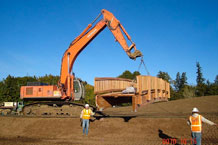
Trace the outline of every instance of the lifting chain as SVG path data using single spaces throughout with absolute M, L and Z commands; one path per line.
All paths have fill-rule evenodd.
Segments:
M 138 71 L 140 70 L 142 63 L 147 73 L 147 75 L 151 75 L 150 74 L 144 62 L 143 56 L 141 56 L 141 61 L 139 67 L 138 66 Z

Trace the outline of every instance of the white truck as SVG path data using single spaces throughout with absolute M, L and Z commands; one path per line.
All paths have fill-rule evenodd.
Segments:
M 23 106 L 23 102 L 4 102 L 0 104 L 0 114 L 3 115 L 14 114 L 12 113 L 16 114 L 19 114 L 22 110 Z

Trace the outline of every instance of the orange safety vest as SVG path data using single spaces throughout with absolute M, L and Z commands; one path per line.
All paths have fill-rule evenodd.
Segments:
M 189 121 L 190 119 L 191 125 L 191 131 L 194 132 L 201 132 L 202 128 L 202 117 L 203 116 L 199 115 L 196 117 L 190 116 Z
M 91 113 L 91 109 L 83 109 L 83 114 L 82 118 L 85 119 L 90 119 Z

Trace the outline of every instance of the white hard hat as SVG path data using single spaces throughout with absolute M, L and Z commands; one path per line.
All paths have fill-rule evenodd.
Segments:
M 194 109 L 193 107 L 192 113 L 196 112 L 196 113 L 200 111 L 195 107 Z
M 89 104 L 85 104 L 85 107 L 89 107 Z

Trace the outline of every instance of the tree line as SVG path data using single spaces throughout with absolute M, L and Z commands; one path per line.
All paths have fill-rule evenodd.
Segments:
M 216 95 L 218 95 L 218 75 L 216 75 L 214 82 L 210 82 L 209 80 L 205 81 L 207 80 L 203 77 L 202 70 L 202 69 L 199 62 L 197 62 L 196 65 L 196 85 L 189 85 L 187 82 L 188 78 L 187 77 L 186 72 L 181 72 L 183 73 L 177 72 L 176 77 L 175 79 L 172 79 L 168 73 L 163 71 L 159 71 L 157 75 L 158 78 L 161 78 L 166 81 L 170 83 L 171 100 L 181 99 L 186 98 L 203 96 Z M 141 72 L 136 71 L 132 73 L 129 71 L 127 70 L 122 73 L 122 74 L 118 76 L 119 78 L 136 79 L 136 76 L 141 74 L 139 73 Z
M 197 62 L 196 65 L 197 70 L 196 73 L 196 81 L 197 85 L 189 85 L 187 82 L 188 79 L 186 75 L 186 72 L 181 72 L 183 73 L 178 72 L 175 79 L 173 80 L 167 72 L 159 71 L 157 75 L 157 77 L 161 78 L 165 80 L 170 83 L 171 99 L 172 100 L 194 97 L 210 95 L 218 95 L 218 74 L 215 78 L 214 82 L 211 82 L 203 77 L 202 70 L 202 69 L 199 62 Z M 0 102 L 13 101 L 13 102 L 20 101 L 20 87 L 22 86 L 26 86 L 28 81 L 29 82 L 39 82 L 46 83 L 50 85 L 57 85 L 58 82 L 60 78 L 59 76 L 55 76 L 50 74 L 51 75 L 47 75 L 40 77 L 32 76 L 18 77 L 14 77 L 10 75 L 6 76 L 8 77 L 0 81 Z M 94 86 L 91 85 L 86 82 L 83 82 L 83 83 L 85 87 L 85 99 L 81 101 L 84 103 L 89 103 L 93 105 L 95 105 L 95 103 Z M 127 70 L 122 73 L 122 74 L 118 76 L 119 78 L 136 79 L 136 75 L 140 75 L 140 72 L 136 71 L 132 73 Z
M 20 101 L 20 90 L 21 86 L 26 86 L 28 82 L 40 82 L 45 83 L 51 85 L 56 85 L 60 78 L 59 76 L 47 75 L 41 77 L 31 76 L 20 77 L 16 77 L 9 75 L 8 74 L 7 78 L 0 81 L 0 102 L 5 102 L 9 101 L 13 102 Z
M 218 76 L 217 74 L 213 82 L 208 81 L 210 80 L 205 81 L 207 80 L 203 77 L 202 68 L 199 62 L 197 62 L 196 65 L 196 70 L 197 68 L 196 75 L 196 85 L 190 85 L 187 83 L 187 79 L 186 72 L 181 72 L 183 73 L 177 72 L 175 80 L 171 79 L 171 78 L 167 72 L 158 71 L 157 77 L 161 78 L 165 80 L 171 84 L 171 89 L 170 87 L 171 95 L 171 100 L 181 99 L 186 98 L 203 96 L 216 95 L 218 95 Z
M 38 82 L 45 83 L 49 85 L 57 85 L 60 78 L 59 76 L 51 75 L 52 74 L 43 76 L 40 77 L 32 76 L 16 77 L 9 75 L 4 79 L 1 81 L 0 82 L 0 102 L 14 102 L 21 101 L 20 96 L 20 90 L 21 86 L 26 86 L 28 82 Z M 85 103 L 90 103 L 91 105 L 95 105 L 94 94 L 94 86 L 91 85 L 84 81 L 85 82 L 82 82 L 85 88 L 85 99 L 78 102 Z

